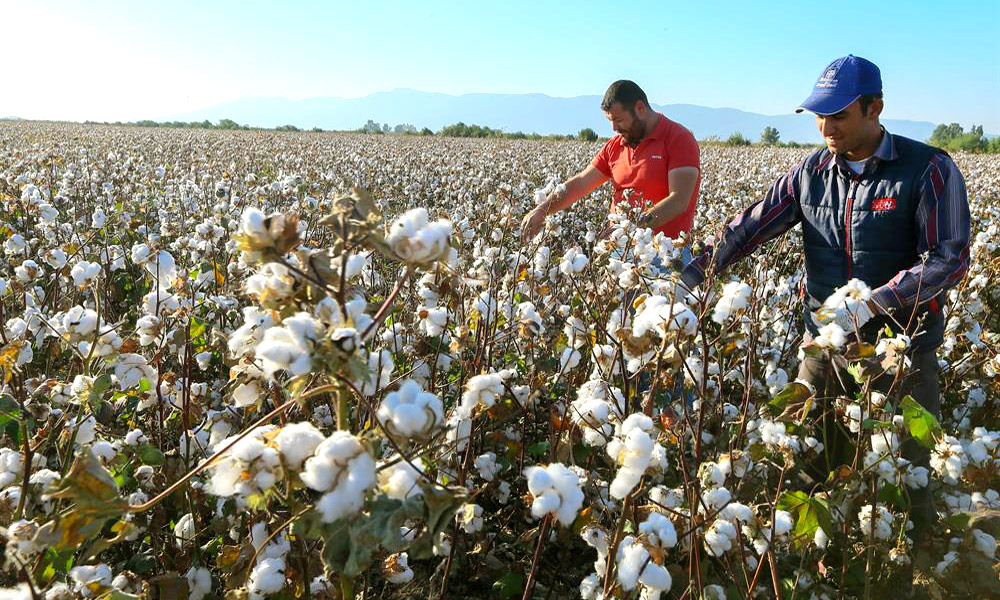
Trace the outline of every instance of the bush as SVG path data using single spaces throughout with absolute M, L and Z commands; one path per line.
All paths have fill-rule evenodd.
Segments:
M 751 141 L 745 137 L 743 135 L 741 132 L 735 132 L 727 139 L 725 143 L 729 146 L 751 146 Z
M 593 129 L 589 128 L 585 128 L 580 130 L 577 137 L 582 141 L 593 142 L 597 141 L 598 137 L 597 133 Z

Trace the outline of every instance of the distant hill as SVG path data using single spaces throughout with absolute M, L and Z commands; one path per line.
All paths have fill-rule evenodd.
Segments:
M 435 130 L 460 121 L 515 132 L 568 135 L 588 126 L 605 137 L 613 133 L 600 108 L 601 96 L 553 97 L 542 94 L 467 94 L 458 96 L 405 89 L 395 89 L 358 98 L 319 97 L 295 101 L 284 98 L 251 97 L 181 114 L 162 116 L 156 121 L 215 121 L 225 118 L 253 126 L 273 128 L 287 123 L 302 128 L 319 127 L 330 130 L 358 129 L 369 119 L 392 125 L 406 123 Z M 811 114 L 762 115 L 731 108 L 715 108 L 686 104 L 653 105 L 658 110 L 689 128 L 699 140 L 716 136 L 724 139 L 736 131 L 755 141 L 766 126 L 777 127 L 783 141 L 818 143 L 822 141 Z M 882 121 L 891 132 L 926 141 L 936 125 L 932 122 L 886 119 Z
M 23 121 L 24 119 L 15 116 L 12 116 L 8 117 L 0 117 L 0 121 Z

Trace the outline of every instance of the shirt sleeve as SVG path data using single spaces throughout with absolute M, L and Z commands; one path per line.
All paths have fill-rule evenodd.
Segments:
M 920 181 L 916 223 L 918 231 L 918 252 L 922 258 L 910 268 L 899 272 L 886 284 L 873 291 L 872 298 L 881 310 L 908 307 L 926 302 L 953 287 L 965 276 L 970 264 L 971 219 L 964 179 L 954 162 L 946 154 L 936 154 L 931 160 Z
M 700 149 L 694 135 L 688 130 L 681 126 L 677 126 L 678 132 L 669 139 L 666 149 L 667 159 L 667 172 L 680 167 L 692 167 L 700 169 Z
M 604 144 L 592 161 L 592 165 L 603 174 L 607 177 L 611 178 L 612 174 L 609 158 L 609 145 L 617 138 L 613 137 Z
M 752 204 L 726 226 L 696 259 L 686 266 L 680 277 L 688 287 L 694 287 L 704 281 L 707 268 L 714 263 L 715 272 L 720 273 L 740 259 L 750 254 L 762 244 L 786 232 L 801 221 L 800 194 L 800 172 L 805 162 L 798 164 L 774 182 L 765 197 Z

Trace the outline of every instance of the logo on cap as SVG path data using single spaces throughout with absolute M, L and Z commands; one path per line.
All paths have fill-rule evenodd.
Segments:
M 821 78 L 817 82 L 815 86 L 817 88 L 832 88 L 838 86 L 838 80 L 836 79 L 837 73 L 837 68 L 834 67 L 827 70 Z

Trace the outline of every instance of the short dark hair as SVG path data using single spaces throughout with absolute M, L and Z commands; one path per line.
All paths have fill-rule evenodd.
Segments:
M 883 99 L 883 92 L 874 92 L 876 93 L 862 94 L 858 99 L 860 109 L 863 115 L 867 114 L 867 111 L 870 105 L 877 99 Z
M 641 100 L 649 107 L 649 103 L 645 93 L 635 82 L 628 80 L 618 80 L 610 85 L 602 101 L 601 107 L 603 111 L 608 112 L 613 104 L 620 103 L 622 107 L 631 112 L 634 112 L 635 103 Z

